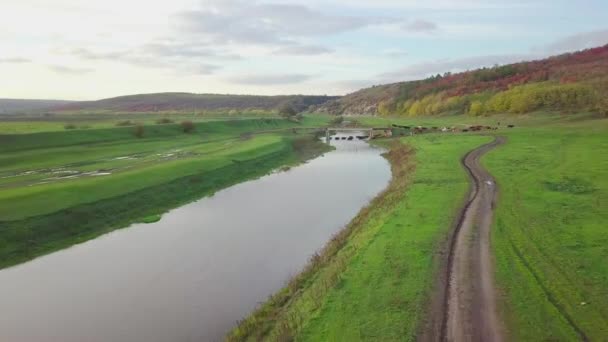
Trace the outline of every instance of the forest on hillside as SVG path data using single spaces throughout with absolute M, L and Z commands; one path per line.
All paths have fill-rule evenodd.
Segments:
M 562 111 L 593 111 L 608 115 L 608 45 L 561 55 L 539 60 L 492 67 L 457 73 L 448 72 L 430 77 L 426 79 L 374 87 L 362 90 L 329 103 L 324 106 L 327 111 L 334 114 L 369 114 L 415 116 L 455 113 L 466 113 L 472 115 L 483 115 L 497 113 L 525 113 L 543 109 Z

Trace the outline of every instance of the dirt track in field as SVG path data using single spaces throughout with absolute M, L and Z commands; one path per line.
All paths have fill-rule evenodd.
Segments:
M 490 233 L 496 196 L 498 190 L 494 179 L 479 163 L 480 156 L 505 142 L 505 137 L 497 137 L 494 141 L 472 150 L 463 158 L 462 163 L 469 174 L 471 181 L 469 196 L 454 226 L 452 235 L 448 241 L 441 273 L 438 280 L 436 295 L 431 304 L 429 321 L 420 337 L 421 341 L 449 341 L 457 342 L 472 341 L 504 341 L 504 330 L 497 311 Z

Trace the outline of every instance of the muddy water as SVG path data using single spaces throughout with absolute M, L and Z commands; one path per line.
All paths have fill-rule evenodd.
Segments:
M 231 327 L 275 291 L 281 288 L 289 277 L 301 269 L 311 254 L 318 250 L 372 198 L 386 186 L 390 177 L 389 165 L 380 155 L 382 151 L 371 147 L 363 141 L 332 141 L 336 150 L 298 167 L 234 186 L 165 214 L 160 222 L 149 224 L 140 224 L 102 236 L 96 239 L 0 272 L 0 341 L 219 341 Z

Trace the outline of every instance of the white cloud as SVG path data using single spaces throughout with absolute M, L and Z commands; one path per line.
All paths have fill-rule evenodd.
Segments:
M 608 29 L 606 30 L 602 30 L 580 33 L 565 37 L 539 49 L 555 53 L 559 53 L 580 50 L 593 47 L 602 46 L 608 44 Z
M 248 75 L 236 76 L 228 78 L 230 82 L 238 84 L 266 86 L 271 85 L 282 85 L 287 84 L 300 83 L 308 80 L 312 78 L 312 75 L 298 74 L 255 74 L 253 75 Z
M 418 19 L 410 23 L 403 25 L 403 29 L 407 31 L 420 32 L 429 33 L 437 31 L 438 27 L 438 25 L 433 22 L 432 22 L 425 20 Z
M 7 58 L 0 58 L 0 63 L 10 63 L 14 64 L 31 63 L 31 60 L 26 58 L 20 57 L 9 57 Z

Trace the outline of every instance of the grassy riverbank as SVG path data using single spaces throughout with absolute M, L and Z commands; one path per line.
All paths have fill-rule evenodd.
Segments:
M 0 172 L 0 268 L 16 264 L 40 255 L 78 243 L 137 221 L 148 221 L 168 210 L 244 180 L 258 177 L 280 166 L 293 164 L 324 152 L 327 147 L 313 139 L 312 135 L 294 133 L 291 128 L 303 126 L 283 120 L 263 119 L 200 123 L 192 134 L 184 134 L 177 125 L 147 126 L 144 138 L 135 138 L 129 128 L 117 128 L 86 131 L 51 132 L 0 137 L 3 142 Z
M 420 135 L 416 137 L 403 139 L 408 145 L 393 146 L 387 157 L 392 163 L 393 178 L 388 188 L 365 208 L 340 234 L 336 235 L 320 253 L 314 256 L 306 269 L 252 315 L 231 332 L 228 340 L 282 340 L 295 337 L 299 340 L 413 340 L 419 329 L 438 264 L 436 254 L 445 238 L 451 221 L 462 201 L 468 186 L 466 175 L 460 164 L 460 158 L 469 150 L 491 139 L 489 137 Z

